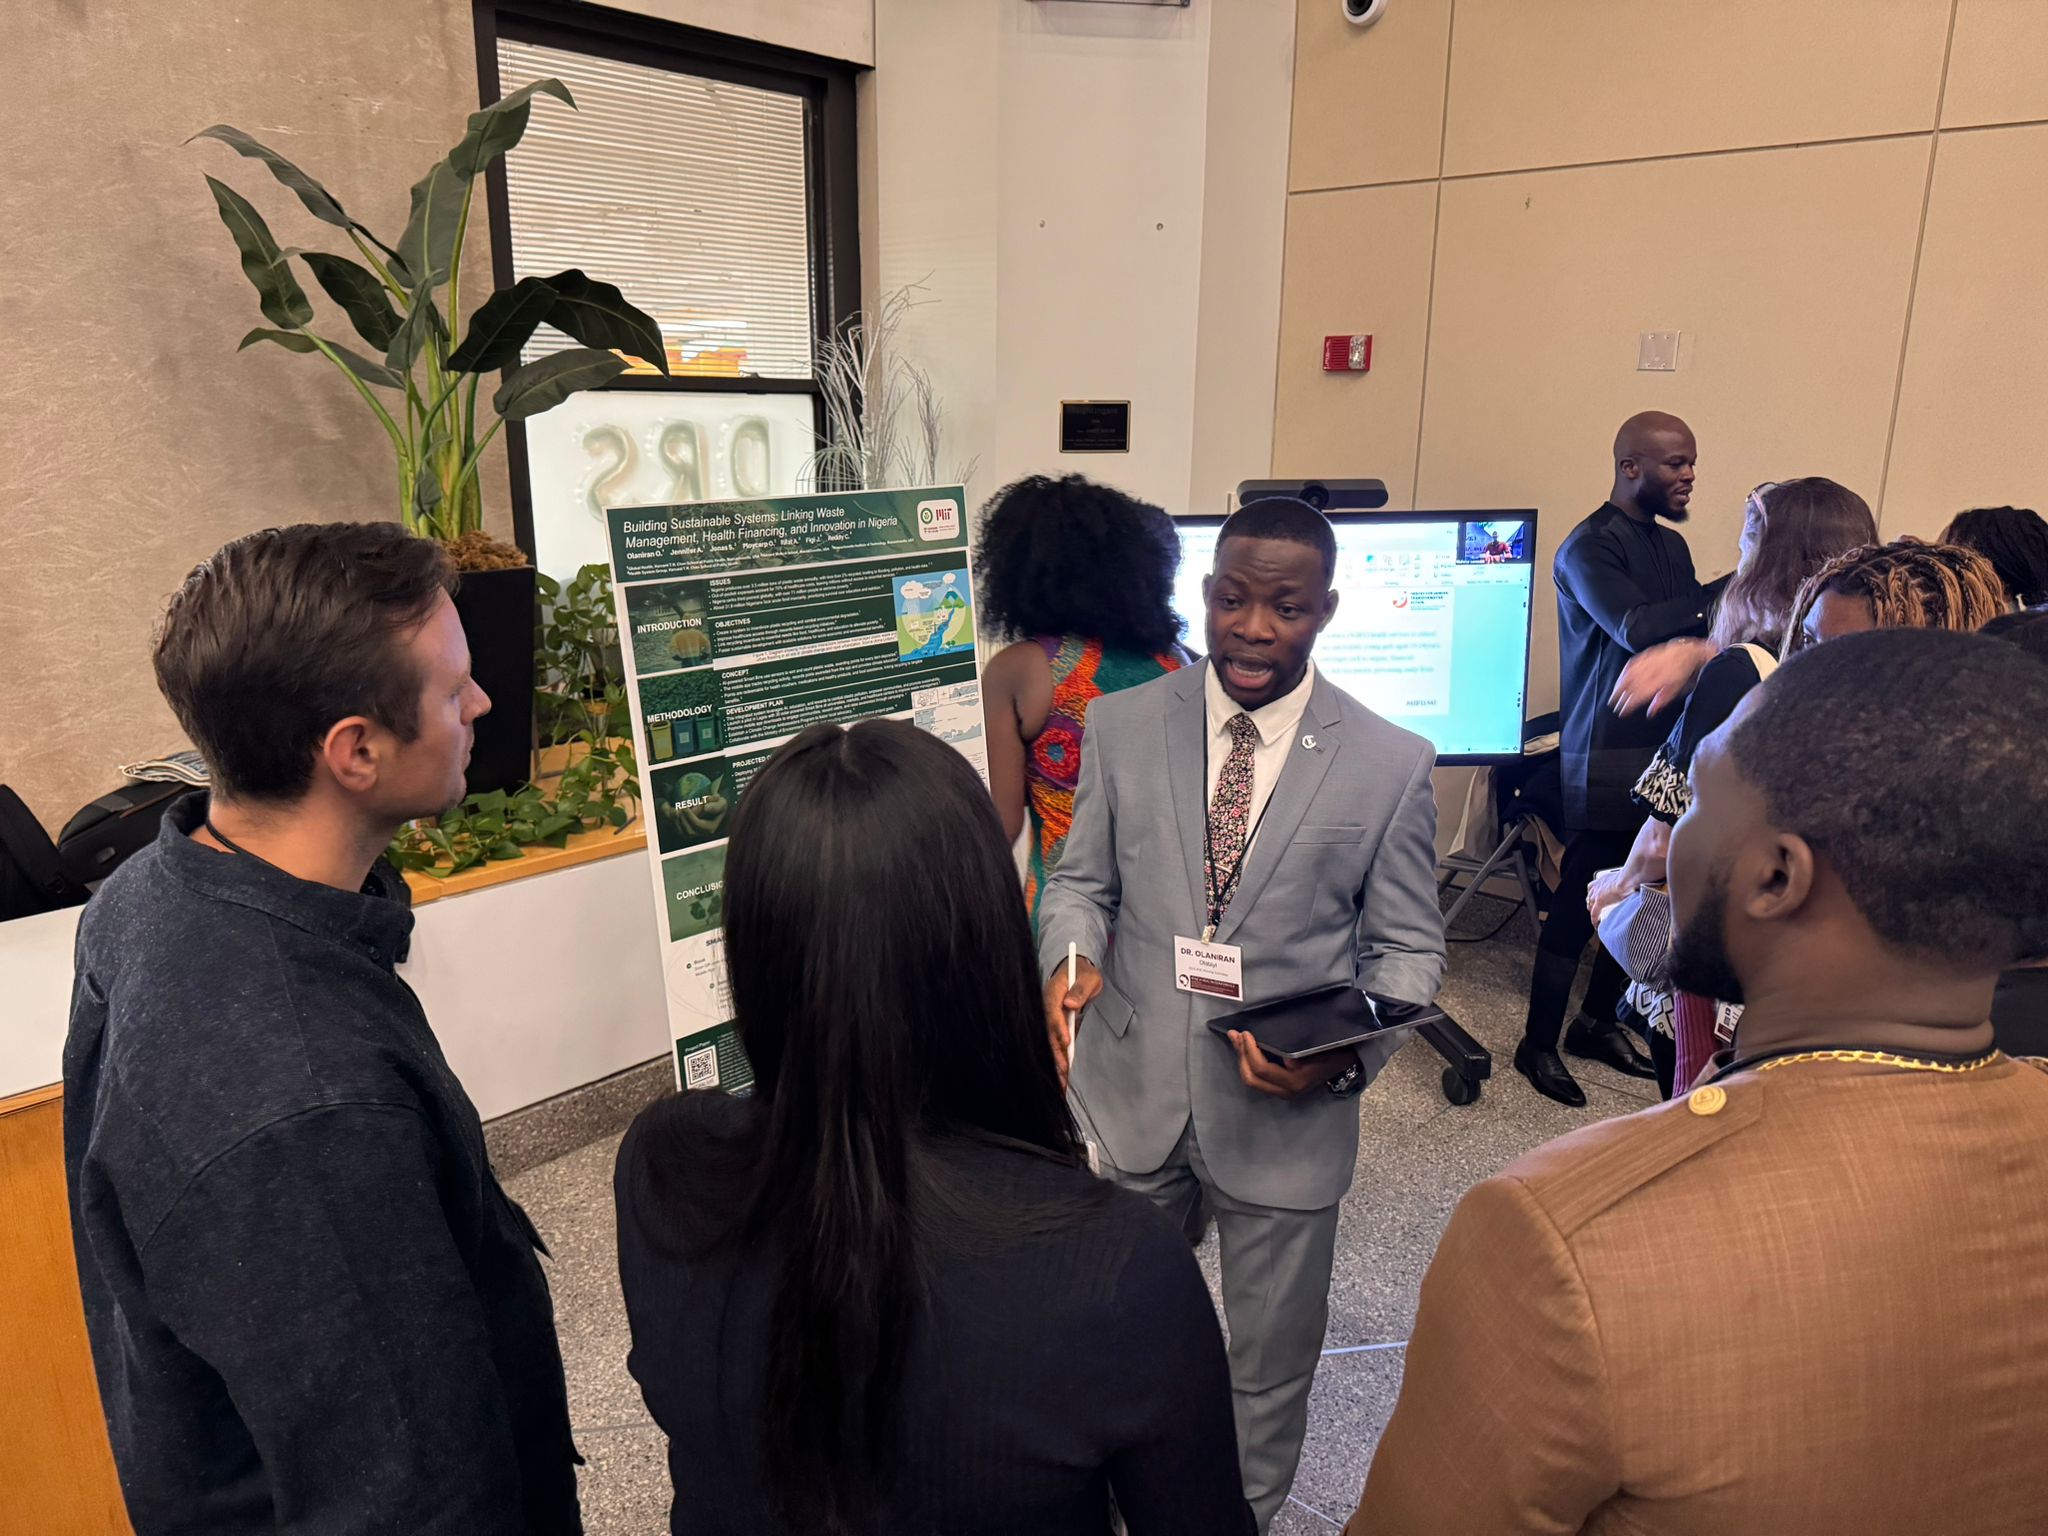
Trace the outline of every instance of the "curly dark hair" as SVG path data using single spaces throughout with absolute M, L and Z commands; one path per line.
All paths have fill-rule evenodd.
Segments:
M 1171 605 L 1182 545 L 1171 518 L 1164 510 L 1077 475 L 1028 477 L 1003 488 L 984 506 L 982 531 L 974 564 L 985 623 L 1015 638 L 1049 635 L 1093 637 L 1110 647 L 1150 655 L 1167 651 L 1179 644 L 1184 626 Z
M 1940 542 L 1972 548 L 1989 559 L 2010 598 L 2023 606 L 2048 602 L 2048 521 L 2032 509 L 2009 506 L 1970 509 L 1955 516 L 1943 532 Z
M 1808 617 L 1828 591 L 1861 598 L 1869 603 L 1876 626 L 1976 631 L 2004 610 L 2004 593 L 1993 566 L 1982 555 L 1959 545 L 1929 544 L 1907 535 L 1889 544 L 1864 546 L 1841 553 L 1821 567 L 1800 587 L 1786 629 L 1781 653 L 1788 657 L 1814 644 L 1807 628 Z

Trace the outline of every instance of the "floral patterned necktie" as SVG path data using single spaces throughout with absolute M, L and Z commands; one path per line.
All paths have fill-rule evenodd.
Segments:
M 1208 898 L 1204 942 L 1210 942 L 1238 887 L 1242 872 L 1254 781 L 1256 728 L 1249 714 L 1239 712 L 1227 724 L 1233 742 L 1219 774 L 1209 807 L 1205 855 L 1205 881 Z

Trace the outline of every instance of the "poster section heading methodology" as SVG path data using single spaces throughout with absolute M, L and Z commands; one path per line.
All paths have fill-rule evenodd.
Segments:
M 814 723 L 886 716 L 909 721 L 957 747 L 987 779 L 968 532 L 962 488 L 940 487 L 609 510 L 607 531 L 639 759 L 670 1024 L 681 1086 L 746 1091 L 754 1079 L 733 1028 L 722 938 L 724 850 L 736 804 L 778 746 Z

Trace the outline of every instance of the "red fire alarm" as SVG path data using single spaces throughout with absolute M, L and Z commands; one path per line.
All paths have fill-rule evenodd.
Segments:
M 1371 335 L 1328 335 L 1324 339 L 1322 368 L 1328 372 L 1367 372 L 1370 367 L 1373 339 Z

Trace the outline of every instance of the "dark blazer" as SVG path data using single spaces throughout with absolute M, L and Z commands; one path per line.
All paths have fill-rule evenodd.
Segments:
M 873 1530 L 905 1536 L 1108 1536 L 1112 1490 L 1131 1536 L 1251 1536 L 1255 1526 L 1240 1483 L 1227 1367 L 1215 1309 L 1183 1235 L 1147 1202 L 1027 1147 L 955 1137 L 925 1143 L 934 1171 L 973 1211 L 995 1213 L 988 1230 L 969 1239 L 930 1237 L 921 1258 L 925 1282 L 888 1433 L 896 1475 L 884 1491 Z M 762 1441 L 770 1317 L 784 1248 L 771 1232 L 747 1244 L 721 1235 L 746 1191 L 766 1116 L 763 1101 L 695 1091 L 660 1101 L 641 1114 L 621 1145 L 615 1177 L 621 1281 L 633 1340 L 628 1364 L 669 1444 L 676 1536 L 780 1536 L 791 1529 L 776 1509 L 763 1468 Z

